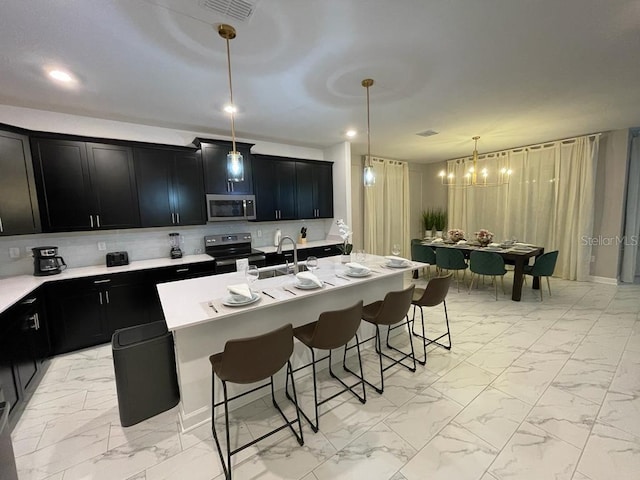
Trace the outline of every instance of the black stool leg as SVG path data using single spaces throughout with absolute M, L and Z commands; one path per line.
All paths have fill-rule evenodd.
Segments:
M 224 397 L 225 419 L 225 424 L 227 447 L 227 461 L 225 462 L 224 454 L 221 446 L 218 437 L 215 425 L 215 377 L 212 375 L 212 432 L 218 451 L 225 476 L 225 479 L 231 480 L 231 454 L 229 428 L 228 405 L 226 382 L 222 381 Z

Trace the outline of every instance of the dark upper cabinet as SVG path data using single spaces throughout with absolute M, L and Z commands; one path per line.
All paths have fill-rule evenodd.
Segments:
M 254 191 L 256 198 L 256 221 L 290 220 L 298 218 L 297 214 L 296 183 L 296 163 L 290 159 L 265 155 L 254 155 L 253 163 L 254 183 Z
M 42 227 L 44 231 L 64 231 L 102 229 L 129 228 L 140 226 L 138 203 L 133 164 L 133 156 L 130 148 L 116 145 L 107 145 L 69 140 L 34 138 L 32 144 L 36 182 L 38 186 Z
M 28 137 L 12 132 L 0 131 L 0 236 L 36 233 L 40 231 L 40 223 L 36 191 L 34 182 L 31 156 Z
M 240 182 L 231 182 L 227 181 L 227 155 L 232 149 L 232 142 L 197 139 L 193 143 L 200 147 L 204 166 L 205 184 L 206 193 L 213 194 L 250 194 L 254 193 L 253 187 L 252 156 L 250 150 L 253 144 L 240 143 L 236 142 L 236 150 L 240 152 L 243 156 L 244 180 Z
M 134 162 L 140 210 L 141 227 L 159 226 L 188 225 L 206 224 L 205 198 L 204 194 L 202 161 L 199 152 L 159 149 L 137 148 L 134 152 Z
M 332 164 L 328 162 L 296 161 L 296 176 L 297 210 L 298 218 L 304 219 L 321 218 L 333 218 L 333 199 Z

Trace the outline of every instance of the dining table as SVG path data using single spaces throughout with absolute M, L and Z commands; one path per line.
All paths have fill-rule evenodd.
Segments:
M 420 244 L 429 246 L 433 248 L 453 248 L 462 251 L 466 259 L 468 259 L 472 251 L 487 251 L 499 254 L 505 261 L 506 264 L 514 264 L 512 293 L 511 297 L 513 301 L 520 301 L 522 296 L 522 287 L 524 280 L 524 267 L 528 264 L 531 257 L 538 257 L 544 253 L 544 248 L 542 247 L 524 243 L 504 244 L 493 244 L 486 247 L 476 243 L 457 243 L 442 241 L 437 241 L 425 240 Z M 533 289 L 540 289 L 540 278 L 534 275 L 532 285 Z

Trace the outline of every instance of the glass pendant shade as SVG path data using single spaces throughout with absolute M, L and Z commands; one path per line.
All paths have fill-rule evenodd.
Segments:
M 364 185 L 365 187 L 374 186 L 375 184 L 375 175 L 372 166 L 365 166 L 364 169 Z
M 240 182 L 244 181 L 243 157 L 241 153 L 236 151 L 228 152 L 227 159 L 227 180 L 230 182 Z

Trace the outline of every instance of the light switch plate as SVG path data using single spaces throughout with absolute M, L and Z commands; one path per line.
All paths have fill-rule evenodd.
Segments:
M 98 250 L 101 251 L 105 251 L 106 249 L 106 242 L 98 242 L 97 245 Z
M 20 256 L 20 249 L 17 247 L 11 247 L 9 250 L 9 254 L 10 258 L 14 258 L 13 259 L 21 257 Z

